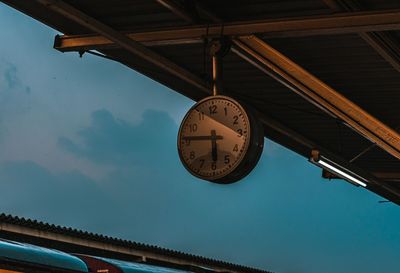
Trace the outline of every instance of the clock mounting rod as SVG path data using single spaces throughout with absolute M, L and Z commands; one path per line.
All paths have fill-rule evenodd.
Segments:
M 222 70 L 223 65 L 222 58 L 228 53 L 230 49 L 230 40 L 224 37 L 221 38 L 216 40 L 212 40 L 210 47 L 210 54 L 212 58 L 212 95 L 215 96 L 219 94 L 223 91 L 222 82 L 222 74 L 223 68 Z

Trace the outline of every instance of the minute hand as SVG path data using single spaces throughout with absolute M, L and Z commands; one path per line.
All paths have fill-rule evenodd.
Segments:
M 210 141 L 211 140 L 222 140 L 223 138 L 223 136 L 219 135 L 213 136 L 207 135 L 209 136 L 187 136 L 183 137 L 182 136 L 183 140 L 195 141 L 200 140 L 198 141 L 206 140 Z

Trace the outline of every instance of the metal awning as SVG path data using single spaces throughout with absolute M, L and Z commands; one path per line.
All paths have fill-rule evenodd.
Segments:
M 116 1 L 94 0 L 37 0 L 33 1 L 13 0 L 2 0 L 7 4 L 58 30 L 63 34 L 55 38 L 55 48 L 63 52 L 76 51 L 81 53 L 96 50 L 106 57 L 120 62 L 195 100 L 200 99 L 210 94 L 210 63 L 203 56 L 208 39 L 226 36 L 232 41 L 232 50 L 224 57 L 224 89 L 226 94 L 250 104 L 257 110 L 265 128 L 265 136 L 308 158 L 314 149 L 351 170 L 369 178 L 368 189 L 400 205 L 400 76 L 400 2 L 393 0 L 344 1 L 340 0 L 237 1 L 185 0 L 120 0 Z

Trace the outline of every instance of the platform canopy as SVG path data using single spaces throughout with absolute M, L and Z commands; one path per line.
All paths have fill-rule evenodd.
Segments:
M 103 56 L 122 63 L 190 98 L 198 100 L 211 94 L 210 78 L 211 71 L 208 45 L 211 40 L 225 37 L 232 46 L 224 58 L 223 77 L 224 94 L 234 97 L 254 107 L 265 128 L 265 136 L 309 159 L 313 149 L 341 167 L 368 180 L 366 188 L 400 205 L 400 2 L 396 0 L 250 0 L 243 1 L 221 0 L 117 0 L 113 1 L 99 0 L 1 0 L 7 4 L 59 31 L 62 35 L 56 36 L 54 47 L 63 52 L 72 51 Z

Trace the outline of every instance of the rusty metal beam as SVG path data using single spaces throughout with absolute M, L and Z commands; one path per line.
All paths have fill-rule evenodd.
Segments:
M 189 83 L 203 92 L 208 93 L 210 89 L 199 77 L 184 69 L 168 59 L 156 53 L 110 27 L 91 17 L 70 5 L 62 1 L 52 0 L 35 0 L 39 3 L 43 5 L 47 8 L 54 11 L 95 32 L 106 38 L 110 41 L 134 55 L 138 56 L 177 77 Z
M 363 32 L 358 35 L 369 44 L 379 54 L 395 69 L 400 72 L 400 46 L 397 40 L 391 34 L 387 33 L 383 33 L 371 32 L 367 33 Z M 336 12 L 341 12 L 345 11 L 352 12 L 358 12 L 363 10 L 362 5 L 356 0 L 323 0 L 326 5 Z
M 400 10 L 390 10 L 388 11 L 358 12 L 331 15 L 315 16 L 285 19 L 250 21 L 241 22 L 225 23 L 223 29 L 223 34 L 227 36 L 240 36 L 252 34 L 260 34 L 270 37 L 285 37 L 300 36 L 327 35 L 364 32 L 371 31 L 377 31 L 396 30 L 400 29 Z M 216 23 L 211 25 L 202 25 L 154 30 L 128 33 L 124 33 L 124 36 L 148 46 L 155 45 L 187 43 L 201 43 L 206 35 L 210 37 L 219 37 L 221 34 L 221 23 Z M 60 36 L 55 44 L 55 48 L 64 51 L 78 51 L 82 49 L 96 49 L 107 48 L 114 45 L 114 41 L 105 35 L 81 35 L 77 36 Z M 47 0 L 42 2 L 53 2 Z
M 364 151 L 348 162 L 344 159 L 325 149 L 311 140 L 306 138 L 297 132 L 257 110 L 257 115 L 263 124 L 271 130 L 271 129 L 293 140 L 304 147 L 309 150 L 317 149 L 330 158 L 336 160 L 336 162 L 347 162 L 347 165 L 351 165 L 352 162 L 366 151 Z M 247 56 L 241 51 L 234 47 L 233 46 L 232 51 L 246 61 L 252 64 L 262 71 L 270 76 L 288 88 L 295 91 L 296 87 L 278 75 L 276 75 Z M 400 195 L 398 191 L 380 181 L 382 177 L 385 181 L 389 178 L 393 180 L 393 176 L 382 175 L 381 172 L 377 175 L 364 172 L 365 177 L 369 177 L 369 183 L 373 183 L 380 186 L 396 196 Z M 220 18 L 205 8 L 201 7 L 203 14 L 212 14 L 206 18 L 213 22 L 223 22 Z M 180 16 L 180 13 L 176 13 L 172 7 L 170 11 L 181 17 L 189 23 L 192 22 L 185 18 L 191 16 L 187 12 L 184 16 Z M 373 144 L 366 150 L 369 150 L 377 144 Z M 247 100 L 247 97 L 242 97 L 243 102 Z M 162 0 L 168 3 L 173 1 L 167 0 Z M 363 172 L 363 170 L 358 169 L 357 172 Z M 396 173 L 398 181 L 400 179 L 397 173 Z M 232 38 L 232 41 L 235 42 L 236 38 Z M 332 2 L 335 0 L 327 0 Z M 317 106 L 321 108 L 321 104 Z M 354 167 L 350 167 L 352 170 Z M 323 108 L 322 110 L 327 110 Z
M 354 166 L 350 166 L 352 161 L 349 162 L 322 147 L 313 141 L 305 137 L 292 129 L 270 117 L 259 111 L 256 111 L 258 117 L 261 121 L 269 130 L 273 130 L 284 136 L 286 136 L 309 150 L 317 149 L 325 155 L 332 159 L 335 159 L 335 162 L 341 162 L 346 163 L 350 169 L 354 169 Z M 262 71 L 270 76 L 288 88 L 296 91 L 296 86 L 292 85 L 290 82 L 266 69 L 239 50 L 233 46 L 232 51 L 246 61 L 252 64 Z M 357 168 L 357 173 L 363 173 L 363 175 L 369 179 L 369 183 L 376 185 L 383 188 L 395 196 L 400 196 L 399 192 L 381 181 L 379 176 L 374 175 Z M 203 13 L 207 15 L 206 18 L 213 22 L 222 22 L 222 20 L 216 15 L 212 13 L 207 9 L 203 7 L 200 7 Z M 187 13 L 183 16 L 180 16 L 180 12 L 176 13 L 172 7 L 170 11 L 176 14 L 189 23 L 192 22 L 186 19 L 191 15 Z M 249 102 L 245 96 L 240 99 Z M 236 39 L 232 37 L 232 41 L 238 43 Z M 167 0 L 162 0 L 168 3 L 173 1 Z M 374 143 L 371 147 L 375 147 Z M 322 108 L 325 112 L 326 109 Z M 317 106 L 321 108 L 321 105 Z
M 338 92 L 324 83 L 292 61 L 271 47 L 262 40 L 254 36 L 244 36 L 234 41 L 235 45 L 257 60 L 267 70 L 281 78 L 296 88 L 292 89 L 312 103 L 324 109 L 333 115 L 339 118 L 360 134 L 364 136 L 390 154 L 399 159 L 400 159 L 400 135 L 395 131 L 372 116 L 352 102 L 347 99 Z

